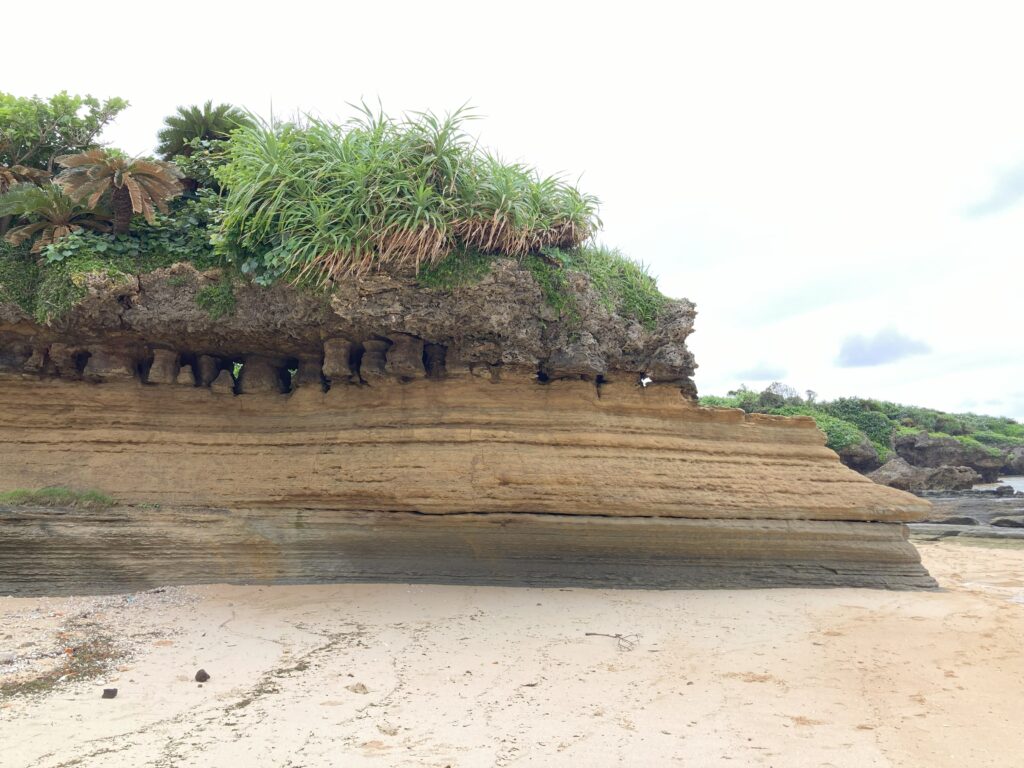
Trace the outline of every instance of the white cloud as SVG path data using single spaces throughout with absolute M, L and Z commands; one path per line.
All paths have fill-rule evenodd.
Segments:
M 873 336 L 855 334 L 847 337 L 843 340 L 836 363 L 841 367 L 861 367 L 881 365 L 894 362 L 910 356 L 931 352 L 931 348 L 925 342 L 905 336 L 895 328 L 889 327 L 881 330 Z

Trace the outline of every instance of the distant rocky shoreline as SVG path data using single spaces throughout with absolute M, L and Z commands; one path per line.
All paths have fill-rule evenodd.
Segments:
M 948 491 L 921 491 L 916 494 L 932 503 L 932 514 L 923 522 L 910 526 L 915 537 L 931 540 L 959 536 L 1024 540 L 1024 493 L 1015 490 L 1009 485 L 1002 485 L 993 489 Z
M 880 484 L 910 492 L 932 503 L 932 512 L 927 520 L 911 526 L 915 537 L 933 539 L 960 536 L 1024 539 L 1024 494 L 1008 484 L 988 489 L 976 489 L 977 484 L 997 482 L 1000 477 L 1024 475 L 1024 449 L 1017 447 L 998 458 L 953 439 L 936 437 L 923 432 L 917 435 L 900 435 L 893 442 L 894 457 L 877 469 L 865 473 L 867 477 Z

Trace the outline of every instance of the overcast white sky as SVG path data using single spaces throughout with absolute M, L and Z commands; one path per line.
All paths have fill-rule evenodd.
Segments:
M 83 15 L 81 3 L 49 2 L 43 12 L 55 25 L 48 44 L 40 44 L 41 6 L 20 2 L 5 10 L 5 26 L 27 32 L 6 36 L 0 91 L 45 95 L 63 89 L 132 101 L 105 139 L 134 153 L 150 152 L 163 117 L 177 106 L 214 98 L 265 112 L 311 111 L 332 119 L 350 115 L 346 102 L 380 97 L 389 111 L 453 109 L 469 99 L 485 117 L 475 126 L 484 144 L 550 172 L 565 171 L 603 199 L 604 241 L 651 265 L 665 293 L 695 300 L 700 314 L 692 341 L 701 393 L 720 394 L 743 383 L 758 389 L 777 379 L 827 397 L 856 394 L 942 408 L 1024 417 L 1024 339 L 1021 306 L 1024 242 L 1024 5 L 1019 3 L 867 2 L 456 2 L 318 3 L 294 0 L 286 3 L 107 2 Z M 72 43 L 79 15 L 90 39 Z

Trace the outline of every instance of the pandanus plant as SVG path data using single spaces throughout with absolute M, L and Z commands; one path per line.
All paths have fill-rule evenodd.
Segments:
M 59 156 L 56 160 L 63 168 L 56 181 L 72 199 L 88 208 L 95 208 L 102 201 L 107 200 L 113 213 L 113 233 L 128 234 L 133 214 L 142 214 L 149 223 L 154 221 L 156 211 L 169 212 L 168 201 L 182 194 L 181 173 L 173 164 L 162 161 L 128 157 L 106 149 L 94 149 L 79 154 Z
M 582 245 L 601 225 L 597 200 L 557 177 L 541 178 L 531 166 L 506 163 L 484 152 L 462 127 L 473 115 L 466 107 L 442 118 L 426 111 L 397 120 L 364 107 L 359 117 L 341 126 L 313 119 L 297 123 L 254 124 L 236 129 L 227 145 L 227 163 L 216 174 L 228 190 L 221 236 L 240 251 L 260 255 L 264 265 L 294 276 L 330 282 L 379 269 L 404 272 L 435 264 L 459 246 L 489 253 L 520 257 L 551 247 L 570 249 Z
M 56 184 L 47 184 L 40 187 L 27 183 L 21 183 L 10 187 L 7 193 L 0 198 L 0 216 L 14 215 L 26 218 L 28 222 L 11 228 L 4 238 L 11 244 L 18 245 L 34 238 L 31 252 L 38 254 L 47 246 L 75 232 L 86 230 L 105 232 L 110 230 L 110 216 L 105 211 L 87 208 L 77 204 Z

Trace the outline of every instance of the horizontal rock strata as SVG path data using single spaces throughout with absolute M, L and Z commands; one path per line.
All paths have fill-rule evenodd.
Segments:
M 98 489 L 131 502 L 237 507 L 268 506 L 440 514 L 517 512 L 626 517 L 733 518 L 901 522 L 923 519 L 928 503 L 870 481 L 842 466 L 810 419 L 746 415 L 742 411 L 699 408 L 673 388 L 639 387 L 631 384 L 479 378 L 458 379 L 379 380 L 378 384 L 296 389 L 290 395 L 267 391 L 269 379 L 253 394 L 115 380 L 102 384 L 0 377 L 0 490 L 61 485 Z
M 212 510 L 119 508 L 102 513 L 21 509 L 0 511 L 5 534 L 0 540 L 0 593 L 17 595 L 94 593 L 136 590 L 169 583 L 310 583 L 348 581 L 379 581 L 550 586 L 685 588 L 844 586 L 927 589 L 933 587 L 901 525 L 842 522 L 655 519 L 518 514 L 424 516 L 407 513 L 349 513 L 321 510 Z

